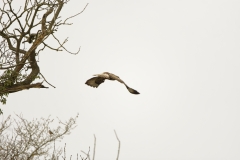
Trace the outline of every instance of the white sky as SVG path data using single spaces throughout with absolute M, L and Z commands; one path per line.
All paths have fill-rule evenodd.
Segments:
M 67 48 L 72 51 L 76 51 L 81 45 L 81 52 L 77 55 L 72 55 L 65 52 L 56 52 L 47 50 L 41 54 L 39 64 L 42 72 L 49 82 L 56 86 L 56 89 L 33 89 L 12 94 L 8 98 L 7 105 L 1 107 L 4 111 L 4 116 L 16 113 L 21 113 L 27 118 L 47 117 L 49 115 L 66 119 L 79 113 L 78 126 L 71 135 L 63 140 L 62 147 L 66 141 L 68 154 L 76 155 L 81 150 L 88 151 L 88 146 L 93 146 L 93 133 L 97 138 L 96 160 L 108 160 L 116 158 L 118 143 L 113 132 L 115 128 L 121 141 L 120 160 L 127 160 L 182 160 L 240 159 L 240 107 L 240 78 L 239 74 L 240 68 L 240 9 L 239 11 L 240 1 L 234 0 L 170 0 L 166 1 L 160 0 L 137 1 L 129 0 L 121 0 L 75 1 L 71 0 L 63 9 L 61 16 L 67 17 L 79 12 L 89 2 L 87 9 L 79 16 L 71 20 L 74 25 L 61 27 L 58 31 L 58 35 L 63 39 L 69 37 Z M 131 87 L 139 91 L 141 95 L 131 95 L 123 85 L 117 82 L 107 81 L 96 90 L 84 84 L 93 74 L 109 71 L 119 76 Z

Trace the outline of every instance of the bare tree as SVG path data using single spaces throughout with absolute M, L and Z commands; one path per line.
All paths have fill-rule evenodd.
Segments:
M 17 115 L 17 118 L 13 118 L 9 116 L 4 120 L 0 124 L 0 159 L 9 160 L 36 160 L 40 159 L 53 160 L 67 160 L 66 149 L 66 143 L 64 147 L 57 148 L 55 142 L 60 140 L 64 138 L 64 136 L 69 135 L 76 126 L 76 119 L 78 118 L 78 114 L 75 118 L 70 118 L 68 121 L 64 122 L 58 119 L 57 120 L 59 125 L 55 127 L 50 128 L 53 124 L 54 119 L 49 118 L 34 119 L 30 121 L 26 119 L 21 116 Z M 70 154 L 70 160 L 74 157 L 74 158 L 83 160 L 95 160 L 96 148 L 96 137 L 94 134 L 94 145 L 92 155 L 92 159 L 90 155 L 90 146 L 88 152 L 80 151 L 84 154 L 83 157 L 80 153 L 75 157 Z M 120 148 L 120 141 L 115 130 L 114 130 L 116 137 L 118 141 L 118 151 L 116 160 L 120 159 L 119 158 Z
M 49 131 L 49 126 L 53 123 L 54 119 L 50 119 L 50 116 L 46 119 L 42 118 L 40 119 L 35 119 L 31 121 L 26 120 L 21 116 L 17 115 L 18 119 L 12 119 L 10 116 L 0 124 L 0 159 L 9 160 L 19 160 L 23 159 L 24 160 L 43 159 L 52 159 L 50 160 L 58 159 L 62 153 L 62 149 L 55 148 L 55 141 L 60 140 L 66 135 L 70 134 L 72 130 L 76 127 L 76 120 L 78 115 L 74 118 L 70 118 L 68 121 L 64 122 L 58 119 L 59 124 L 60 125 L 54 128 L 51 128 L 51 134 Z
M 61 25 L 70 25 L 73 23 L 68 23 L 68 20 L 80 14 L 84 11 L 88 4 L 78 13 L 65 19 L 61 19 L 60 13 L 64 5 L 66 5 L 69 0 L 25 0 L 25 4 L 16 9 L 13 8 L 13 0 L 2 0 L 3 5 L 0 6 L 0 76 L 0 101 L 5 105 L 8 94 L 32 88 L 49 88 L 43 85 L 44 81 L 54 88 L 45 78 L 41 73 L 38 64 L 38 57 L 41 51 L 43 51 L 48 48 L 54 51 L 66 51 L 72 54 L 76 54 L 80 51 L 80 47 L 77 52 L 73 53 L 67 50 L 64 46 L 68 39 L 66 38 L 62 43 L 55 35 Z M 50 38 L 56 40 L 58 46 L 53 46 L 45 41 Z M 42 78 L 42 81 L 36 82 L 37 78 Z

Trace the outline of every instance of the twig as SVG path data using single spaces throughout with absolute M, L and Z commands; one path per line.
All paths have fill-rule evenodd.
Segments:
M 116 137 L 119 143 L 118 148 L 118 152 L 116 160 L 118 160 L 120 152 L 120 141 L 115 130 L 114 130 Z
M 95 154 L 96 146 L 96 137 L 94 133 L 94 144 L 93 155 L 93 159 L 92 160 L 96 159 L 95 158 Z
M 83 151 L 80 151 L 85 154 L 89 160 L 92 160 L 90 158 L 89 151 L 90 153 L 90 146 L 88 152 L 88 153 L 87 153 Z
M 69 21 L 69 19 L 74 17 L 82 13 L 83 11 L 84 13 L 84 11 L 88 5 L 90 3 L 87 3 L 83 10 L 80 12 L 72 16 L 67 18 L 64 22 L 65 24 L 68 19 Z
M 52 159 L 56 158 L 55 157 L 55 139 L 54 142 L 54 146 L 53 150 Z
M 44 80 L 45 81 L 51 86 L 54 88 L 56 88 L 56 87 L 49 83 L 41 73 L 39 73 L 42 77 Z
M 65 142 L 64 151 L 64 156 L 61 157 L 65 160 L 66 160 L 66 144 Z
M 75 54 L 75 55 L 79 53 L 81 48 L 80 46 L 78 50 L 78 51 L 74 53 L 69 51 L 63 46 L 68 40 L 68 39 L 67 37 L 62 44 L 54 35 L 53 33 L 52 35 L 54 38 L 54 40 L 55 38 L 60 46 L 59 45 L 58 49 L 62 48 L 66 51 L 71 54 Z
M 56 49 L 48 45 L 44 42 L 43 43 L 44 45 L 50 49 L 57 51 L 63 51 L 58 48 Z

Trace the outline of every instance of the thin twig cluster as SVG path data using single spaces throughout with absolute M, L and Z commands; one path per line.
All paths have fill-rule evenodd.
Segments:
M 31 121 L 24 119 L 21 115 L 17 115 L 17 119 L 12 119 L 10 116 L 0 124 L 0 159 L 9 160 L 18 160 L 23 159 L 30 160 L 43 158 L 45 159 L 49 159 L 53 160 L 58 158 L 62 154 L 62 150 L 58 148 L 55 148 L 55 141 L 59 141 L 66 135 L 70 134 L 72 130 L 76 127 L 76 121 L 78 114 L 75 118 L 71 118 L 65 122 L 58 120 L 59 126 L 50 130 L 50 126 L 54 120 L 49 117 L 46 119 L 42 118 L 40 119 L 34 119 Z M 49 151 L 53 150 L 53 152 Z
M 71 154 L 68 159 L 66 148 L 66 142 L 63 148 L 56 147 L 56 142 L 62 140 L 65 136 L 70 134 L 72 130 L 76 127 L 76 122 L 78 115 L 74 118 L 70 118 L 70 119 L 64 122 L 56 118 L 59 125 L 55 128 L 51 127 L 54 121 L 50 116 L 48 118 L 34 119 L 30 121 L 26 119 L 21 115 L 16 115 L 17 118 L 13 118 L 9 116 L 4 120 L 0 124 L 0 159 L 9 160 L 36 160 L 40 159 L 53 160 L 66 160 L 74 158 Z M 95 160 L 96 148 L 96 137 L 94 134 L 94 145 L 91 159 L 90 152 L 90 146 L 88 152 L 80 151 L 85 155 L 77 154 L 75 158 L 81 160 Z M 120 141 L 115 130 L 114 130 L 116 137 L 118 141 L 118 151 L 116 160 L 120 159 L 119 158 L 120 148 Z

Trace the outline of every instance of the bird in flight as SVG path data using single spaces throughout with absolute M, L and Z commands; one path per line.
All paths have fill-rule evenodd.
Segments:
M 108 72 L 105 72 L 101 74 L 96 74 L 92 76 L 96 76 L 95 77 L 91 78 L 88 80 L 87 80 L 85 84 L 89 85 L 90 86 L 95 88 L 96 86 L 96 88 L 102 83 L 106 80 L 104 79 L 112 80 L 116 80 L 121 83 L 125 85 L 129 92 L 133 94 L 140 94 L 139 92 L 127 86 L 127 84 L 117 76 L 113 74 Z

